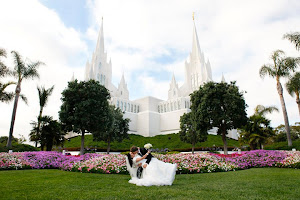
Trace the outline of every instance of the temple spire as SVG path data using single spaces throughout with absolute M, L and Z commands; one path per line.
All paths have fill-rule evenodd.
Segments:
M 175 76 L 173 71 L 173 73 L 171 82 L 171 86 L 175 86 L 175 88 L 177 84 L 176 81 Z
M 193 30 L 193 38 L 192 49 L 191 56 L 194 58 L 200 58 L 201 52 L 201 51 L 198 38 L 197 32 L 194 20 L 193 21 L 193 25 L 194 23 Z
M 223 83 L 227 82 L 226 81 L 224 77 L 224 74 L 222 72 L 222 77 L 221 82 Z
M 102 21 L 98 37 L 96 48 L 96 52 L 104 53 L 104 40 L 103 25 L 103 18 L 102 16 Z

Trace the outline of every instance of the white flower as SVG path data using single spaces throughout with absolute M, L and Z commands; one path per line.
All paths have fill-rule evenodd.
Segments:
M 148 143 L 144 145 L 144 148 L 148 149 L 152 148 L 152 144 Z

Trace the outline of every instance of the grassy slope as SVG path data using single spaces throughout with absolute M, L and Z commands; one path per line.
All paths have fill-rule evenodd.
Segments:
M 126 139 L 121 142 L 113 142 L 111 145 L 112 150 L 128 150 L 132 145 L 141 146 L 147 143 L 151 143 L 153 146 L 153 148 L 167 148 L 172 150 L 181 149 L 191 148 L 191 144 L 185 143 L 181 141 L 178 134 L 170 134 L 168 135 L 160 135 L 153 137 L 145 137 L 138 135 L 129 135 L 129 139 Z M 197 142 L 196 147 L 213 147 L 214 144 L 217 147 L 223 147 L 223 143 L 221 137 L 222 136 L 208 135 L 208 139 L 206 142 L 198 143 Z M 102 141 L 98 142 L 94 141 L 92 135 L 85 135 L 85 147 L 92 148 L 96 147 L 99 148 L 106 149 L 107 145 L 106 143 Z M 81 136 L 73 138 L 69 141 L 65 141 L 64 147 L 80 147 Z M 234 147 L 238 147 L 240 146 L 238 141 L 230 139 L 228 139 L 228 146 Z
M 95 174 L 68 172 L 53 169 L 39 170 L 16 170 L 0 171 L 0 183 L 6 183 L 1 185 L 0 190 L 0 199 L 41 199 L 45 200 L 50 199 L 61 199 L 65 200 L 78 199 L 86 199 L 90 200 L 97 199 L 163 199 L 178 199 L 182 200 L 187 199 L 211 200 L 218 199 L 237 199 L 241 200 L 256 199 L 274 199 L 278 200 L 283 199 L 295 200 L 300 198 L 299 187 L 300 189 L 300 170 L 291 169 L 269 168 L 253 168 L 253 169 L 231 172 L 177 175 L 173 185 L 172 186 L 150 187 L 140 187 L 128 183 L 129 175 L 103 174 Z

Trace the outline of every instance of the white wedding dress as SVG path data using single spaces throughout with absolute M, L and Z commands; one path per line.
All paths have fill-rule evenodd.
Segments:
M 131 180 L 129 180 L 129 183 L 135 184 L 139 186 L 149 186 L 156 185 L 154 186 L 168 185 L 172 185 L 173 182 L 175 178 L 177 168 L 177 164 L 166 163 L 157 159 L 153 157 L 147 167 L 143 169 L 142 175 L 141 179 L 137 178 L 136 174 L 137 168 L 139 163 L 142 163 L 142 165 L 146 162 L 146 158 L 138 162 L 135 160 L 141 156 L 137 155 L 133 158 L 133 164 L 132 168 L 128 170 L 131 176 Z

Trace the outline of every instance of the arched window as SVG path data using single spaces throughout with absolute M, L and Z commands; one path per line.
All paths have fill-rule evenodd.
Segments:
M 124 111 L 126 111 L 126 108 L 127 104 L 128 103 L 124 102 Z
M 158 113 L 160 113 L 160 106 L 158 106 Z
M 170 105 L 171 107 L 170 111 L 173 111 L 173 105 L 171 101 Z
M 100 77 L 98 73 L 97 75 L 97 81 L 101 82 L 100 81 Z
M 106 77 L 104 74 L 103 78 L 104 76 L 103 80 L 103 84 L 105 87 L 105 83 Z
M 100 82 L 101 85 L 103 80 L 103 75 L 101 73 L 100 79 L 99 83 Z
M 139 105 L 137 108 L 137 112 L 139 113 Z
M 166 112 L 166 104 L 164 104 L 164 112 Z
M 134 113 L 136 113 L 136 105 L 134 105 Z
M 177 110 L 177 105 L 175 101 L 174 104 L 174 110 Z
M 129 106 L 131 107 L 131 112 L 133 112 L 133 105 Z
M 119 106 L 119 100 L 117 100 L 117 109 Z
M 130 104 L 128 102 L 128 110 L 126 111 L 130 112 Z
M 120 108 L 123 112 L 123 102 L 121 100 L 121 106 Z
M 187 102 L 185 100 L 185 108 L 187 108 Z

